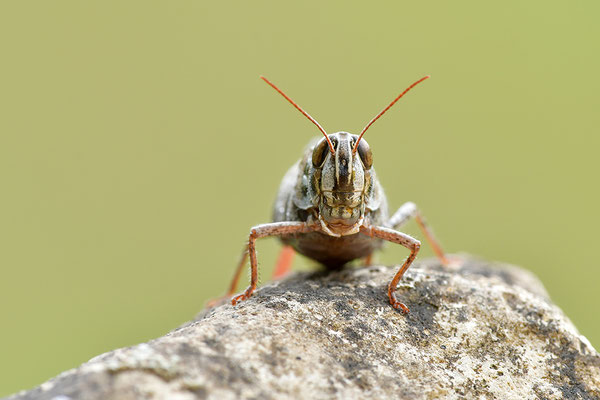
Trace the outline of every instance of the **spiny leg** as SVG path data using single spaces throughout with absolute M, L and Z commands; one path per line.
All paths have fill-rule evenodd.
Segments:
M 403 233 L 386 227 L 366 226 L 361 226 L 360 231 L 362 233 L 369 236 L 385 240 L 402 245 L 411 251 L 409 256 L 401 267 L 396 273 L 388 286 L 388 295 L 390 303 L 395 309 L 401 308 L 404 313 L 409 313 L 409 308 L 404 304 L 397 300 L 395 293 L 398 283 L 415 258 L 420 248 L 420 242 L 408 235 Z
M 256 289 L 258 281 L 258 273 L 255 243 L 257 239 L 272 236 L 278 236 L 290 234 L 310 232 L 318 228 L 314 225 L 310 225 L 303 222 L 277 222 L 258 225 L 252 228 L 250 233 L 247 247 L 247 251 L 250 259 L 251 274 L 250 283 L 248 287 L 243 293 L 232 298 L 231 303 L 234 305 L 241 301 L 248 299 Z M 235 275 L 232 283 L 238 284 Z M 236 288 L 232 286 L 234 292 Z M 236 275 L 239 275 L 237 271 Z
M 414 202 L 407 202 L 400 207 L 389 220 L 389 225 L 393 228 L 397 230 L 411 218 L 415 218 L 416 221 L 436 255 L 444 266 L 448 266 L 450 263 L 439 243 L 426 223 Z
M 363 266 L 368 267 L 372 265 L 373 257 L 374 252 L 373 254 L 373 252 L 363 258 Z
M 291 269 L 292 264 L 295 253 L 294 249 L 290 245 L 285 245 L 281 250 L 277 261 L 275 269 L 272 275 L 272 280 L 280 279 L 287 275 Z

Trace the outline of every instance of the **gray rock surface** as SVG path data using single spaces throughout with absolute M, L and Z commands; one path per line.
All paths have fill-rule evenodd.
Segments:
M 400 283 L 397 295 L 412 311 L 406 316 L 390 307 L 385 291 L 394 271 L 386 267 L 355 268 L 333 273 L 301 273 L 284 280 L 262 286 L 252 298 L 234 307 L 227 304 L 202 313 L 193 321 L 154 341 L 103 354 L 75 369 L 68 371 L 30 391 L 17 394 L 9 399 L 241 399 L 317 399 L 344 398 L 411 399 L 462 398 L 505 399 L 600 399 L 600 356 L 558 308 L 552 304 L 539 281 L 529 273 L 518 268 L 467 258 L 462 266 L 450 269 L 439 266 L 435 260 L 414 263 Z

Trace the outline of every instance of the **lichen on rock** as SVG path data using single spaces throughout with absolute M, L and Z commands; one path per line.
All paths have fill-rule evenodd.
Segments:
M 234 307 L 228 304 L 200 313 L 195 320 L 151 342 L 109 352 L 55 378 L 35 389 L 15 395 L 12 399 L 266 399 L 393 398 L 397 399 L 476 398 L 507 399 L 600 399 L 600 356 L 560 310 L 551 303 L 543 287 L 533 275 L 521 269 L 466 257 L 461 267 L 445 268 L 433 260 L 414 263 L 398 286 L 397 295 L 412 311 L 406 316 L 389 306 L 385 289 L 395 269 L 386 267 L 349 268 L 338 272 L 299 273 L 261 287 L 252 298 Z

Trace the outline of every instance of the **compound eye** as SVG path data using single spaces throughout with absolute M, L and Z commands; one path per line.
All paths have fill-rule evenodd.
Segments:
M 358 148 L 358 153 L 362 161 L 364 166 L 367 170 L 371 168 L 373 163 L 372 153 L 370 148 L 368 144 L 365 140 L 361 140 L 359 143 Z
M 319 141 L 319 143 L 313 148 L 312 161 L 314 168 L 321 168 L 324 163 L 326 156 L 329 151 L 329 147 L 326 139 L 324 138 Z

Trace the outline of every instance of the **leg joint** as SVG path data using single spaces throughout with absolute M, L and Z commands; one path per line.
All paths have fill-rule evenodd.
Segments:
M 414 202 L 409 201 L 404 204 L 403 207 L 407 207 L 405 208 L 412 211 L 410 212 L 413 212 L 417 210 L 417 206 L 416 205 Z
M 256 227 L 252 227 L 250 231 L 249 238 L 250 240 L 257 239 L 259 235 L 257 230 Z

